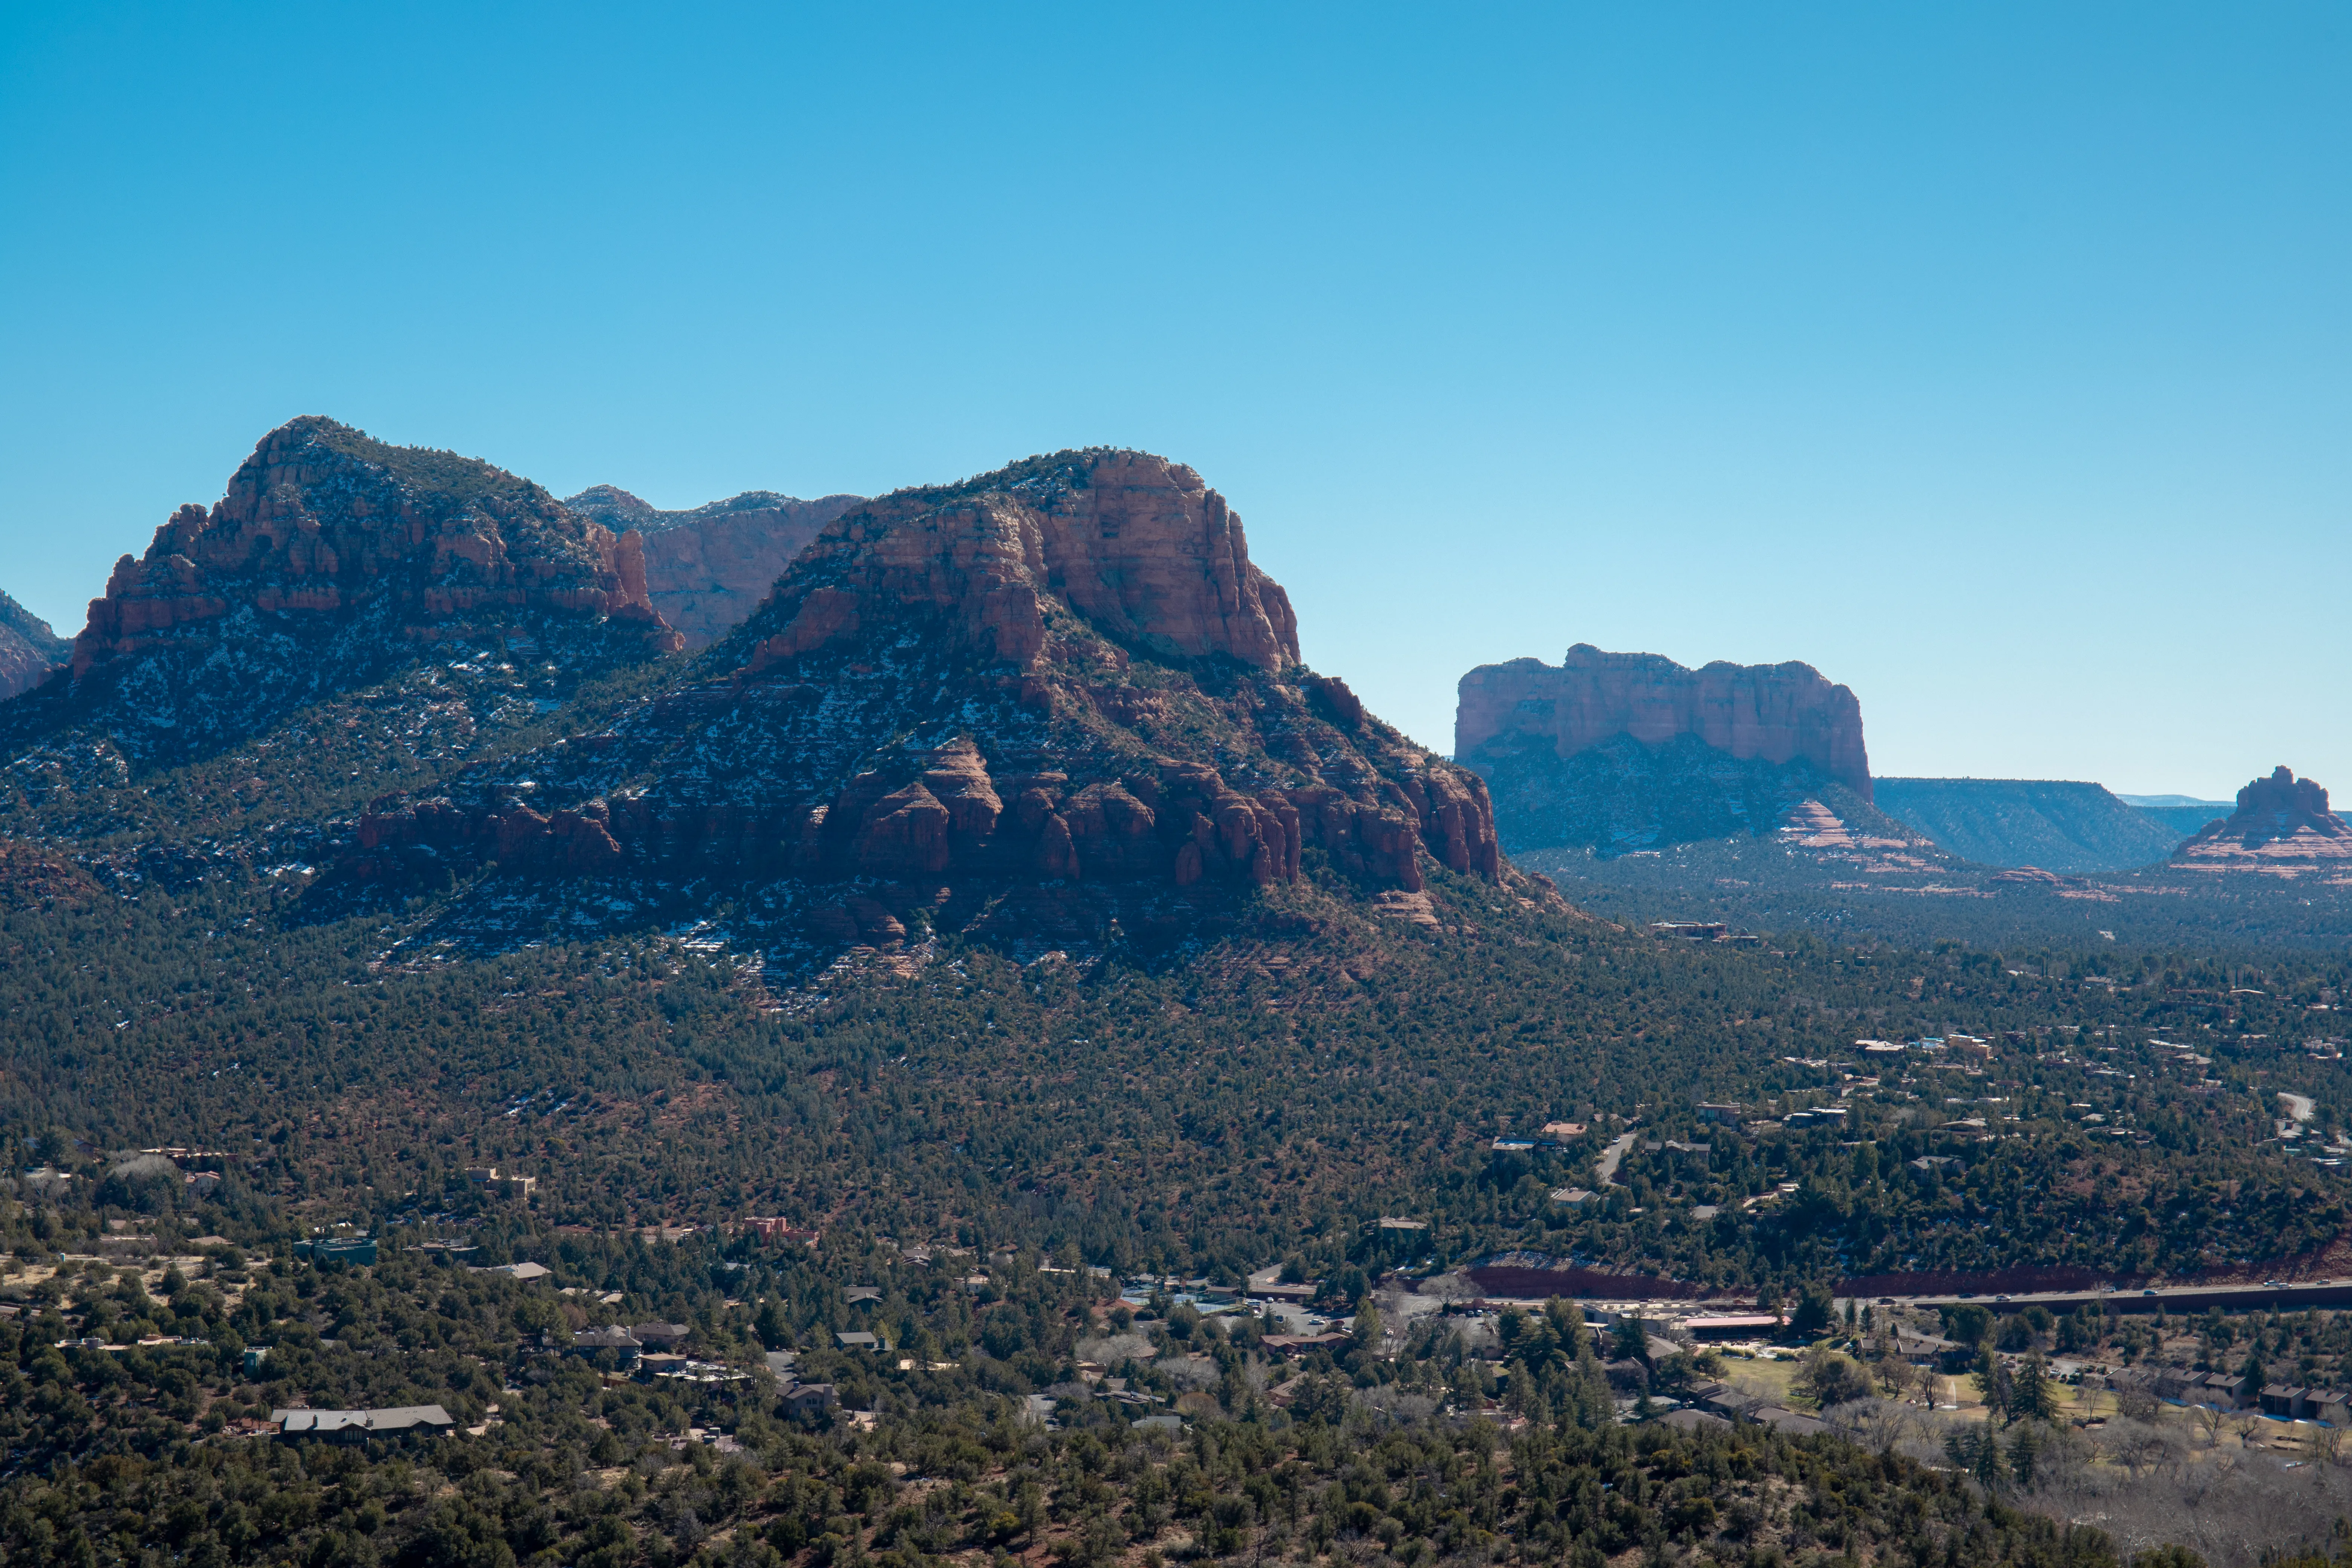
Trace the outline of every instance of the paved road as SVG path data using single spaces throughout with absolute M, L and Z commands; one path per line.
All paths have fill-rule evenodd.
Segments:
M 2211 1308 L 2295 1310 L 2307 1306 L 2352 1307 L 2352 1277 L 2329 1279 L 2284 1282 L 2273 1285 L 2212 1285 L 2077 1291 L 2022 1292 L 2006 1296 L 1951 1293 L 1855 1298 L 1864 1305 L 1892 1300 L 1895 1305 L 1925 1310 L 1967 1300 L 2002 1315 L 2036 1303 L 2061 1313 L 2088 1303 L 2116 1313 L 2168 1312 L 2198 1315 Z M 1609 1298 L 1608 1306 L 1662 1318 L 1698 1313 L 1754 1310 L 1741 1301 L 1721 1299 L 1637 1299 Z
M 1606 1185 L 1622 1185 L 1616 1179 L 1616 1173 L 1623 1156 L 1636 1139 L 1637 1133 L 1629 1131 L 1606 1146 L 1597 1161 L 1596 1169 L 1599 1179 Z
M 2302 1124 L 2312 1121 L 2315 1110 L 2315 1103 L 2312 1098 L 2279 1090 L 2276 1097 L 2286 1103 L 2291 1116 L 2277 1122 L 2277 1132 L 2282 1139 L 2293 1139 L 2301 1135 Z

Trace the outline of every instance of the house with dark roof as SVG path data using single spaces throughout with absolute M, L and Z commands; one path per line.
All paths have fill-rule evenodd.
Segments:
M 441 1436 L 455 1428 L 454 1418 L 438 1404 L 428 1405 L 352 1410 L 274 1409 L 271 1418 L 280 1437 L 292 1440 L 311 1439 L 357 1444 L 376 1437 Z

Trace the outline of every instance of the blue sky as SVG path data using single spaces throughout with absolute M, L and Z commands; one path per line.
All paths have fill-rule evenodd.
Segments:
M 2352 14 L 2339 5 L 970 6 L 141 6 L 0 5 L 0 584 L 70 631 L 111 565 L 185 500 L 209 500 L 263 430 L 302 412 L 490 458 L 565 492 L 606 480 L 677 507 L 749 489 L 876 491 L 1093 442 L 1143 447 L 1192 462 L 1244 514 L 1256 556 L 1297 602 L 1307 657 L 1428 744 L 1449 747 L 1454 683 L 1471 665 L 1591 643 L 1702 661 L 1806 659 L 1860 693 L 1878 773 L 2093 778 L 2121 790 L 2222 795 L 2278 762 L 2352 791 L 2345 687 L 2352 574 Z

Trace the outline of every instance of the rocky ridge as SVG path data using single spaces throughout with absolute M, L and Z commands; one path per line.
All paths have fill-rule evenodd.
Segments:
M 485 463 L 446 452 L 390 447 L 329 419 L 309 416 L 270 432 L 238 469 L 215 507 L 183 506 L 159 529 L 143 556 L 122 555 L 73 647 L 69 680 L 47 686 L 31 708 L 10 708 L 5 740 L 22 740 L 78 724 L 93 725 L 135 760 L 183 754 L 247 735 L 297 705 L 367 680 L 437 647 L 491 642 L 562 672 L 676 650 L 681 642 L 649 601 L 641 540 L 572 512 L 538 486 Z
M 1956 855 L 1979 864 L 2008 868 L 2031 867 L 2063 874 L 2091 874 L 2123 870 L 2161 862 L 2183 836 L 2093 783 L 2067 781 L 1882 777 L 1876 780 L 1875 805 Z
M 348 879 L 391 888 L 482 868 L 650 886 L 719 881 L 740 889 L 749 917 L 818 942 L 891 942 L 921 928 L 1166 945 L 1244 918 L 1300 921 L 1322 876 L 1419 919 L 1439 868 L 1549 901 L 1553 894 L 1505 865 L 1484 784 L 1368 715 L 1344 684 L 1304 667 L 1287 595 L 1250 562 L 1240 519 L 1192 469 L 1143 453 L 1095 449 L 1036 458 L 960 484 L 900 491 L 854 509 L 827 525 L 751 619 L 702 659 L 689 680 L 597 732 L 517 761 L 461 795 L 383 801 L 362 820 Z
M 660 510 L 618 487 L 600 485 L 567 499 L 564 505 L 616 531 L 636 530 L 645 539 L 645 571 L 649 599 L 665 620 L 680 633 L 690 651 L 710 646 L 750 616 L 791 563 L 826 524 L 866 499 L 840 493 L 808 501 L 766 490 L 751 491 L 688 510 Z
M 70 659 L 72 641 L 57 636 L 51 626 L 5 593 L 0 593 L 0 701 L 4 701 L 37 686 Z
M 2208 872 L 2242 871 L 2291 879 L 2311 874 L 2326 874 L 2336 879 L 2352 876 L 2352 827 L 2330 809 L 2327 791 L 2310 778 L 2297 779 L 2292 770 L 2281 764 L 2268 777 L 2255 779 L 2237 793 L 2235 811 L 2226 819 L 2210 824 L 2173 852 L 2173 864 L 2182 868 Z

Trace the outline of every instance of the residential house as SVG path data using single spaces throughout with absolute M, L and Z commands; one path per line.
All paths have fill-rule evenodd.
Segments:
M 1733 1125 L 1738 1124 L 1742 1109 L 1739 1105 L 1728 1103 L 1701 1103 L 1696 1107 L 1696 1118 L 1703 1122 Z
M 1674 1429 L 1687 1432 L 1727 1429 L 1733 1424 L 1722 1415 L 1701 1410 L 1684 1408 L 1673 1411 L 1659 1418 L 1657 1424 Z
M 1680 1327 L 1696 1339 L 1744 1338 L 1772 1335 L 1781 1327 L 1781 1318 L 1772 1313 L 1726 1313 L 1722 1314 L 1696 1314 L 1682 1319 Z
M 2210 1404 L 2215 1408 L 2228 1410 L 2239 1408 L 2248 1404 L 2255 1392 L 2252 1378 L 2238 1373 L 2214 1372 L 2203 1378 L 2205 1399 L 2191 1402 Z
M 1296 1335 L 1277 1334 L 1265 1336 L 1261 1342 L 1264 1349 L 1271 1352 L 1293 1358 L 1302 1357 L 1318 1349 L 1336 1351 L 1353 1342 L 1350 1333 L 1330 1332 L 1318 1335 Z
M 2263 1415 L 2291 1419 L 2297 1415 L 2307 1391 L 2300 1385 L 2272 1384 L 2262 1387 L 2259 1397 Z
M 294 1243 L 292 1250 L 299 1257 L 308 1257 L 320 1263 L 335 1262 L 366 1266 L 377 1264 L 379 1252 L 377 1239 L 371 1237 L 302 1239 Z
M 814 1229 L 794 1228 L 782 1217 L 769 1216 L 765 1217 L 747 1217 L 742 1223 L 746 1228 L 764 1240 L 782 1244 L 814 1247 L 821 1238 L 821 1232 Z
M 613 1352 L 625 1365 L 634 1363 L 643 1352 L 643 1343 L 626 1330 L 617 1325 L 610 1325 L 601 1329 L 593 1328 L 577 1332 L 572 1337 L 570 1349 L 576 1353 L 588 1354 L 602 1351 Z
M 797 1384 L 783 1392 L 782 1403 L 788 1414 L 795 1415 L 807 1415 L 839 1405 L 835 1387 L 829 1384 Z
M 535 1189 L 537 1178 L 512 1173 L 502 1173 L 499 1167 L 467 1167 L 464 1173 L 470 1184 L 492 1197 L 519 1202 L 528 1202 Z
M 1827 1433 L 1830 1429 L 1826 1424 L 1815 1416 L 1780 1406 L 1764 1405 L 1749 1412 L 1747 1418 L 1769 1427 L 1779 1434 L 1789 1436 L 1815 1436 Z
M 689 1339 L 692 1333 L 692 1328 L 687 1324 L 657 1321 L 633 1325 L 627 1332 L 649 1350 L 656 1346 L 666 1352 L 675 1352 Z
M 841 1348 L 847 1350 L 863 1350 L 870 1352 L 880 1350 L 880 1343 L 876 1335 L 868 1331 L 854 1331 L 837 1332 L 835 1336 Z
M 363 1442 L 372 1437 L 441 1436 L 453 1429 L 456 1422 L 439 1404 L 426 1405 L 354 1410 L 278 1409 L 270 1416 L 281 1437 L 289 1439 L 320 1439 L 349 1443 Z

